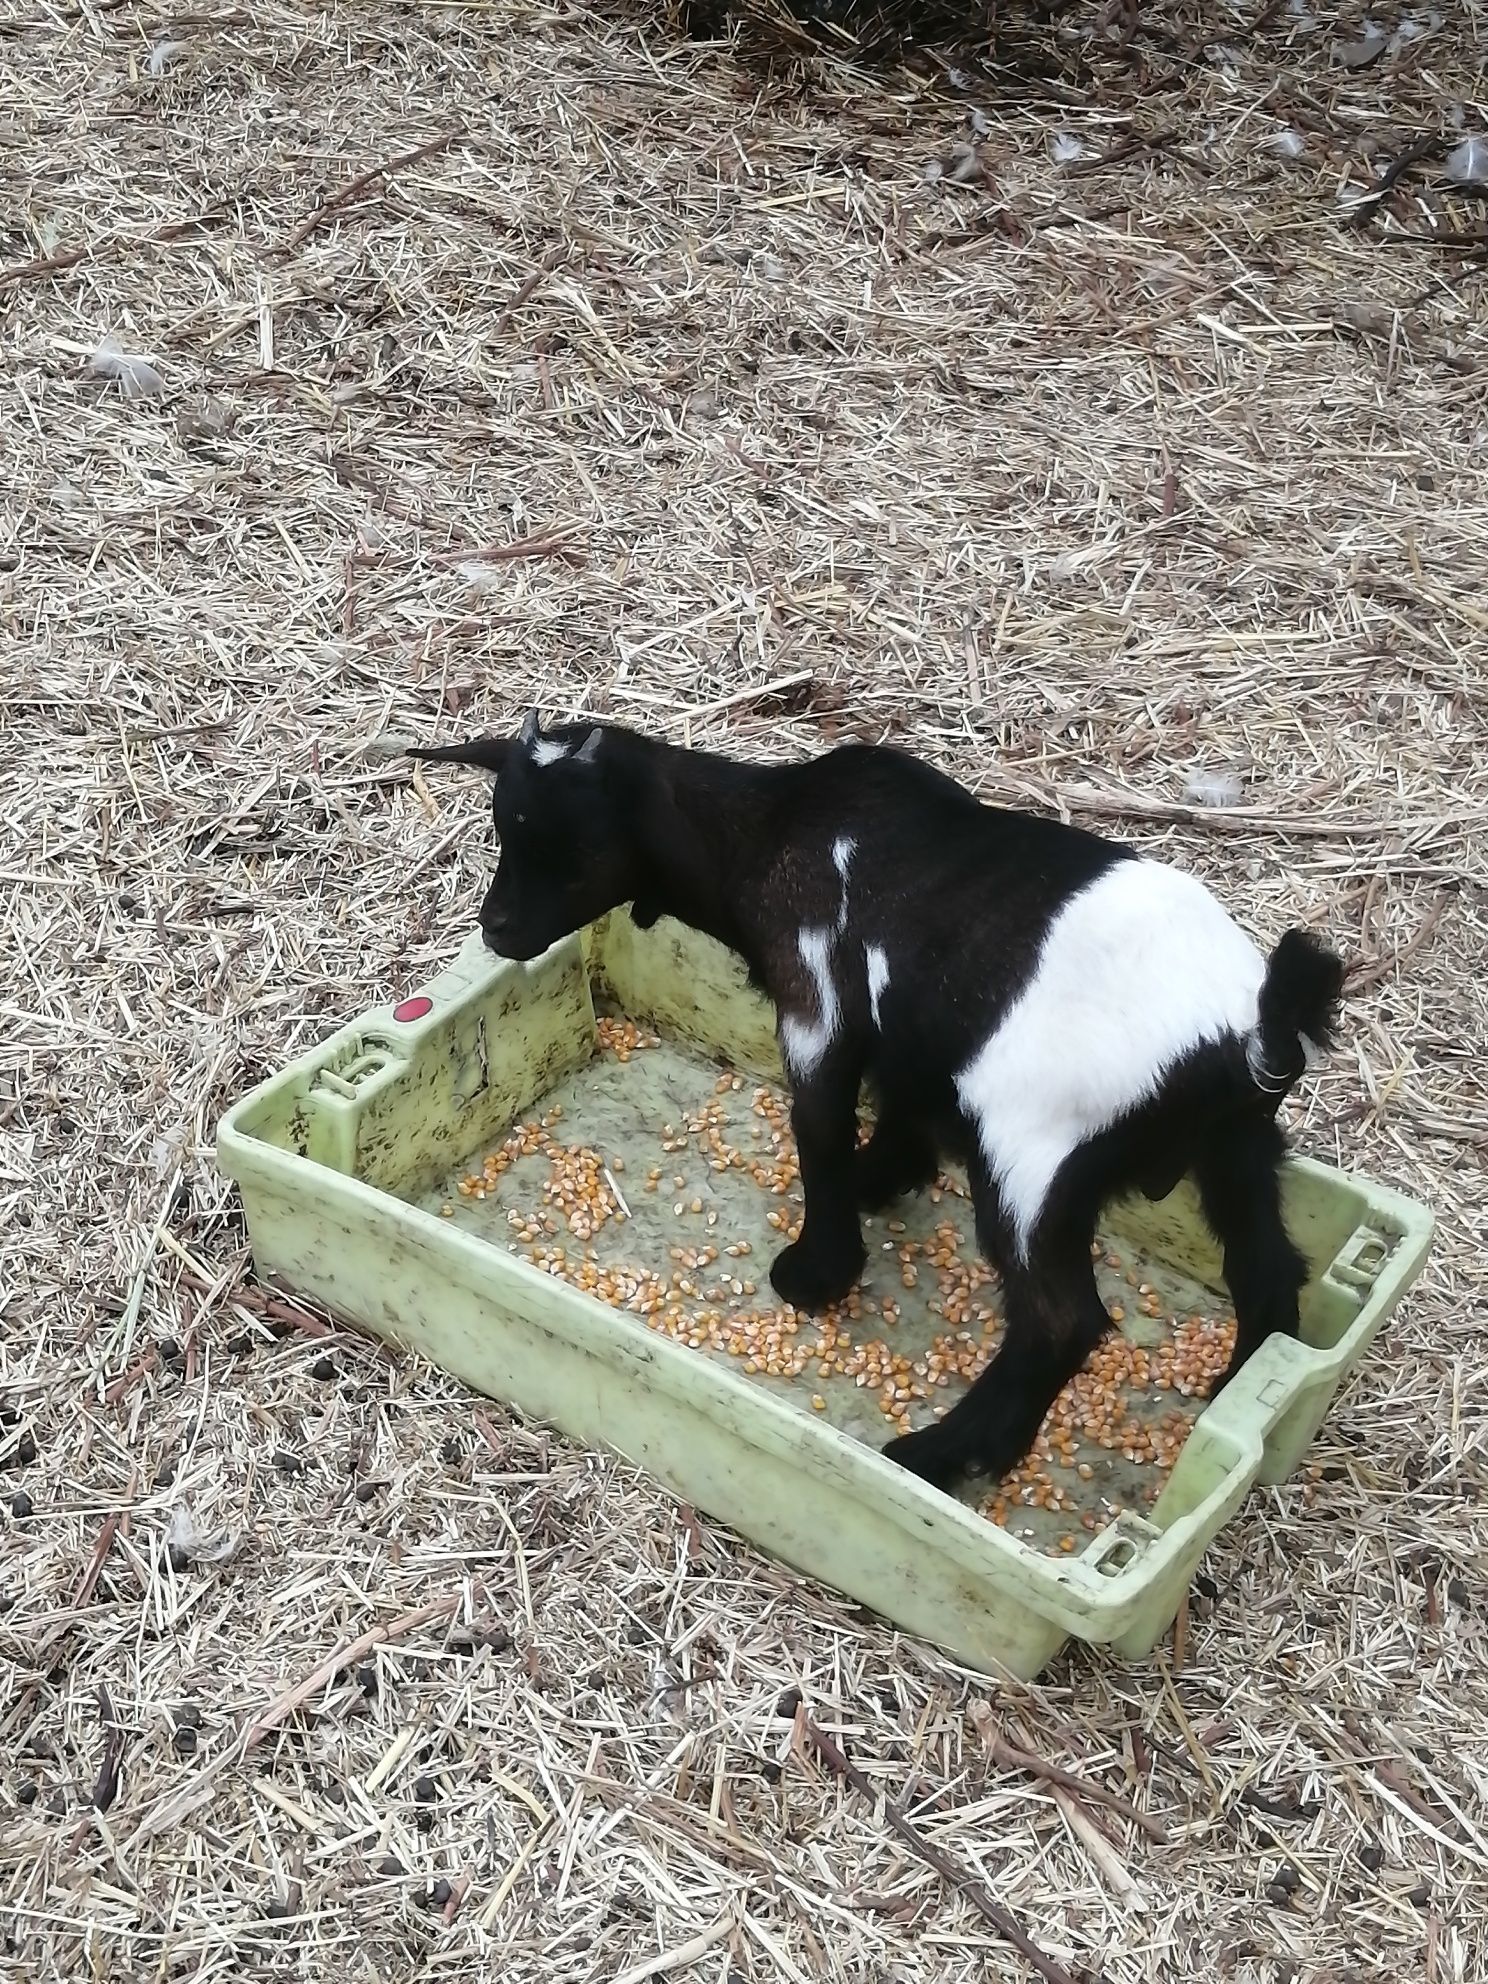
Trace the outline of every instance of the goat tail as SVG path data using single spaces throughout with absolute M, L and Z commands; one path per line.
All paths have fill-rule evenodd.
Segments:
M 1295 927 L 1284 933 L 1270 957 L 1259 995 L 1257 1022 L 1246 1042 L 1246 1064 L 1257 1089 L 1280 1100 L 1333 1042 L 1344 977 L 1343 961 L 1308 931 Z

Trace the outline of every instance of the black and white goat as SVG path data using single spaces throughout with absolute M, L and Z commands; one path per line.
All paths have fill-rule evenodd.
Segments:
M 731 946 L 776 1005 L 806 1203 L 801 1237 L 775 1258 L 770 1277 L 783 1302 L 810 1311 L 845 1296 L 866 1262 L 859 1215 L 930 1181 L 944 1151 L 967 1164 L 980 1243 L 1003 1274 L 1006 1326 L 999 1354 L 944 1418 L 887 1446 L 891 1458 L 941 1486 L 971 1468 L 1001 1475 L 1026 1452 L 1046 1411 L 1110 1325 L 1093 1276 L 1091 1237 L 1104 1204 L 1127 1191 L 1162 1198 L 1191 1170 L 1220 1247 L 1239 1326 L 1230 1374 L 1274 1331 L 1296 1335 L 1304 1263 L 1283 1226 L 1277 1179 L 1284 1146 L 1276 1108 L 1332 1031 L 1342 963 L 1304 930 L 1288 930 L 1267 961 L 1199 880 L 1074 827 L 982 804 L 938 771 L 892 749 L 849 745 L 810 762 L 769 768 L 669 746 L 615 727 L 565 726 L 543 733 L 531 715 L 515 740 L 488 738 L 414 753 L 494 773 L 493 815 L 502 855 L 479 916 L 487 943 L 501 955 L 526 960 L 623 902 L 643 927 L 669 915 Z M 865 1078 L 877 1094 L 877 1128 L 858 1150 L 858 1102 Z

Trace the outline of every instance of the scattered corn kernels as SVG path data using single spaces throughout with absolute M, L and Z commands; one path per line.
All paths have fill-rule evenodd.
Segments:
M 940 1217 L 929 1237 L 911 1238 L 904 1219 L 886 1220 L 871 1255 L 902 1286 L 902 1299 L 881 1294 L 869 1280 L 820 1317 L 756 1303 L 756 1283 L 726 1269 L 720 1279 L 701 1271 L 751 1254 L 748 1238 L 670 1247 L 671 1275 L 596 1256 L 596 1243 L 613 1250 L 629 1216 L 613 1182 L 625 1162 L 557 1135 L 564 1109 L 555 1104 L 536 1120 L 521 1123 L 460 1180 L 440 1213 L 519 1189 L 506 1175 L 525 1158 L 546 1160 L 536 1212 L 528 1204 L 506 1208 L 511 1245 L 538 1266 L 686 1346 L 729 1356 L 751 1376 L 843 1382 L 896 1433 L 943 1414 L 951 1398 L 978 1376 L 998 1346 L 1000 1313 L 986 1297 L 999 1278 L 954 1218 Z M 1027 1457 L 982 1504 L 984 1515 L 1002 1527 L 1016 1512 L 1020 1537 L 1034 1516 L 1065 1521 L 1045 1533 L 1046 1546 L 1066 1555 L 1111 1520 L 1127 1500 L 1145 1506 L 1156 1498 L 1187 1437 L 1200 1399 L 1229 1361 L 1235 1326 L 1195 1313 L 1169 1316 L 1158 1290 L 1099 1240 L 1091 1248 L 1095 1269 L 1134 1294 L 1108 1306 L 1113 1324 L 1124 1325 L 1132 1302 L 1143 1320 L 1163 1325 L 1159 1339 L 1140 1346 L 1114 1328 L 1052 1407 Z M 801 1221 L 799 1170 L 785 1098 L 763 1087 L 741 1095 L 742 1123 L 731 1119 L 726 1100 L 745 1089 L 742 1076 L 719 1075 L 703 1104 L 661 1128 L 662 1155 L 688 1153 L 718 1178 L 724 1217 L 729 1204 L 722 1180 L 735 1172 L 776 1201 L 764 1212 L 765 1225 L 787 1240 L 799 1237 Z M 605 1017 L 597 1025 L 598 1051 L 620 1060 L 661 1043 L 631 1021 Z M 673 1218 L 701 1215 L 705 1205 L 681 1169 L 673 1173 Z M 952 1213 L 967 1196 L 965 1185 L 942 1175 L 927 1195 L 928 1203 Z M 888 1339 L 917 1304 L 921 1330 L 904 1329 L 902 1350 Z M 644 1191 L 657 1194 L 668 1172 L 656 1162 L 644 1172 Z M 555 1240 L 563 1228 L 579 1247 L 571 1256 Z M 1143 1469 L 1142 1482 L 1109 1472 L 1123 1466 Z M 812 1391 L 810 1409 L 826 1411 L 826 1394 Z M 717 1205 L 706 1212 L 707 1228 L 718 1227 Z

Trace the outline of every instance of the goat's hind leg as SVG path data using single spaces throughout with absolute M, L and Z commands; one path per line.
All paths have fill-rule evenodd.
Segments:
M 1204 1215 L 1222 1246 L 1224 1275 L 1237 1316 L 1236 1342 L 1228 1369 L 1210 1394 L 1214 1397 L 1271 1333 L 1297 1337 L 1299 1325 L 1299 1295 L 1308 1275 L 1304 1259 L 1287 1232 L 1281 1209 L 1279 1171 L 1285 1152 L 1285 1138 L 1272 1117 L 1255 1116 L 1228 1123 L 1217 1130 L 1194 1164 Z
M 1090 1249 L 1094 1220 L 1067 1214 L 1056 1227 L 1037 1229 L 1027 1261 L 1015 1260 L 1012 1248 L 997 1247 L 1005 1262 L 1003 1281 L 1006 1322 L 1001 1346 L 963 1398 L 940 1420 L 888 1444 L 885 1456 L 944 1489 L 971 1470 L 999 1479 L 1026 1454 L 1055 1398 L 1078 1372 L 1111 1324 L 1096 1285 Z M 979 1230 L 992 1223 L 982 1217 L 983 1188 L 978 1188 Z
M 935 1139 L 921 1117 L 891 1094 L 881 1096 L 877 1120 L 869 1142 L 856 1152 L 856 1192 L 858 1205 L 867 1212 L 880 1211 L 895 1201 L 932 1183 L 939 1169 L 939 1155 Z

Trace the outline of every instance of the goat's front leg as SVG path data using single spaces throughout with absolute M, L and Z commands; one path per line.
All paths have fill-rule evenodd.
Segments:
M 857 1206 L 855 1159 L 860 1064 L 840 1042 L 809 1073 L 798 1077 L 793 1097 L 792 1126 L 796 1139 L 805 1204 L 801 1236 L 776 1257 L 769 1272 L 772 1284 L 783 1301 L 798 1310 L 819 1310 L 844 1296 L 859 1278 L 866 1260 Z

